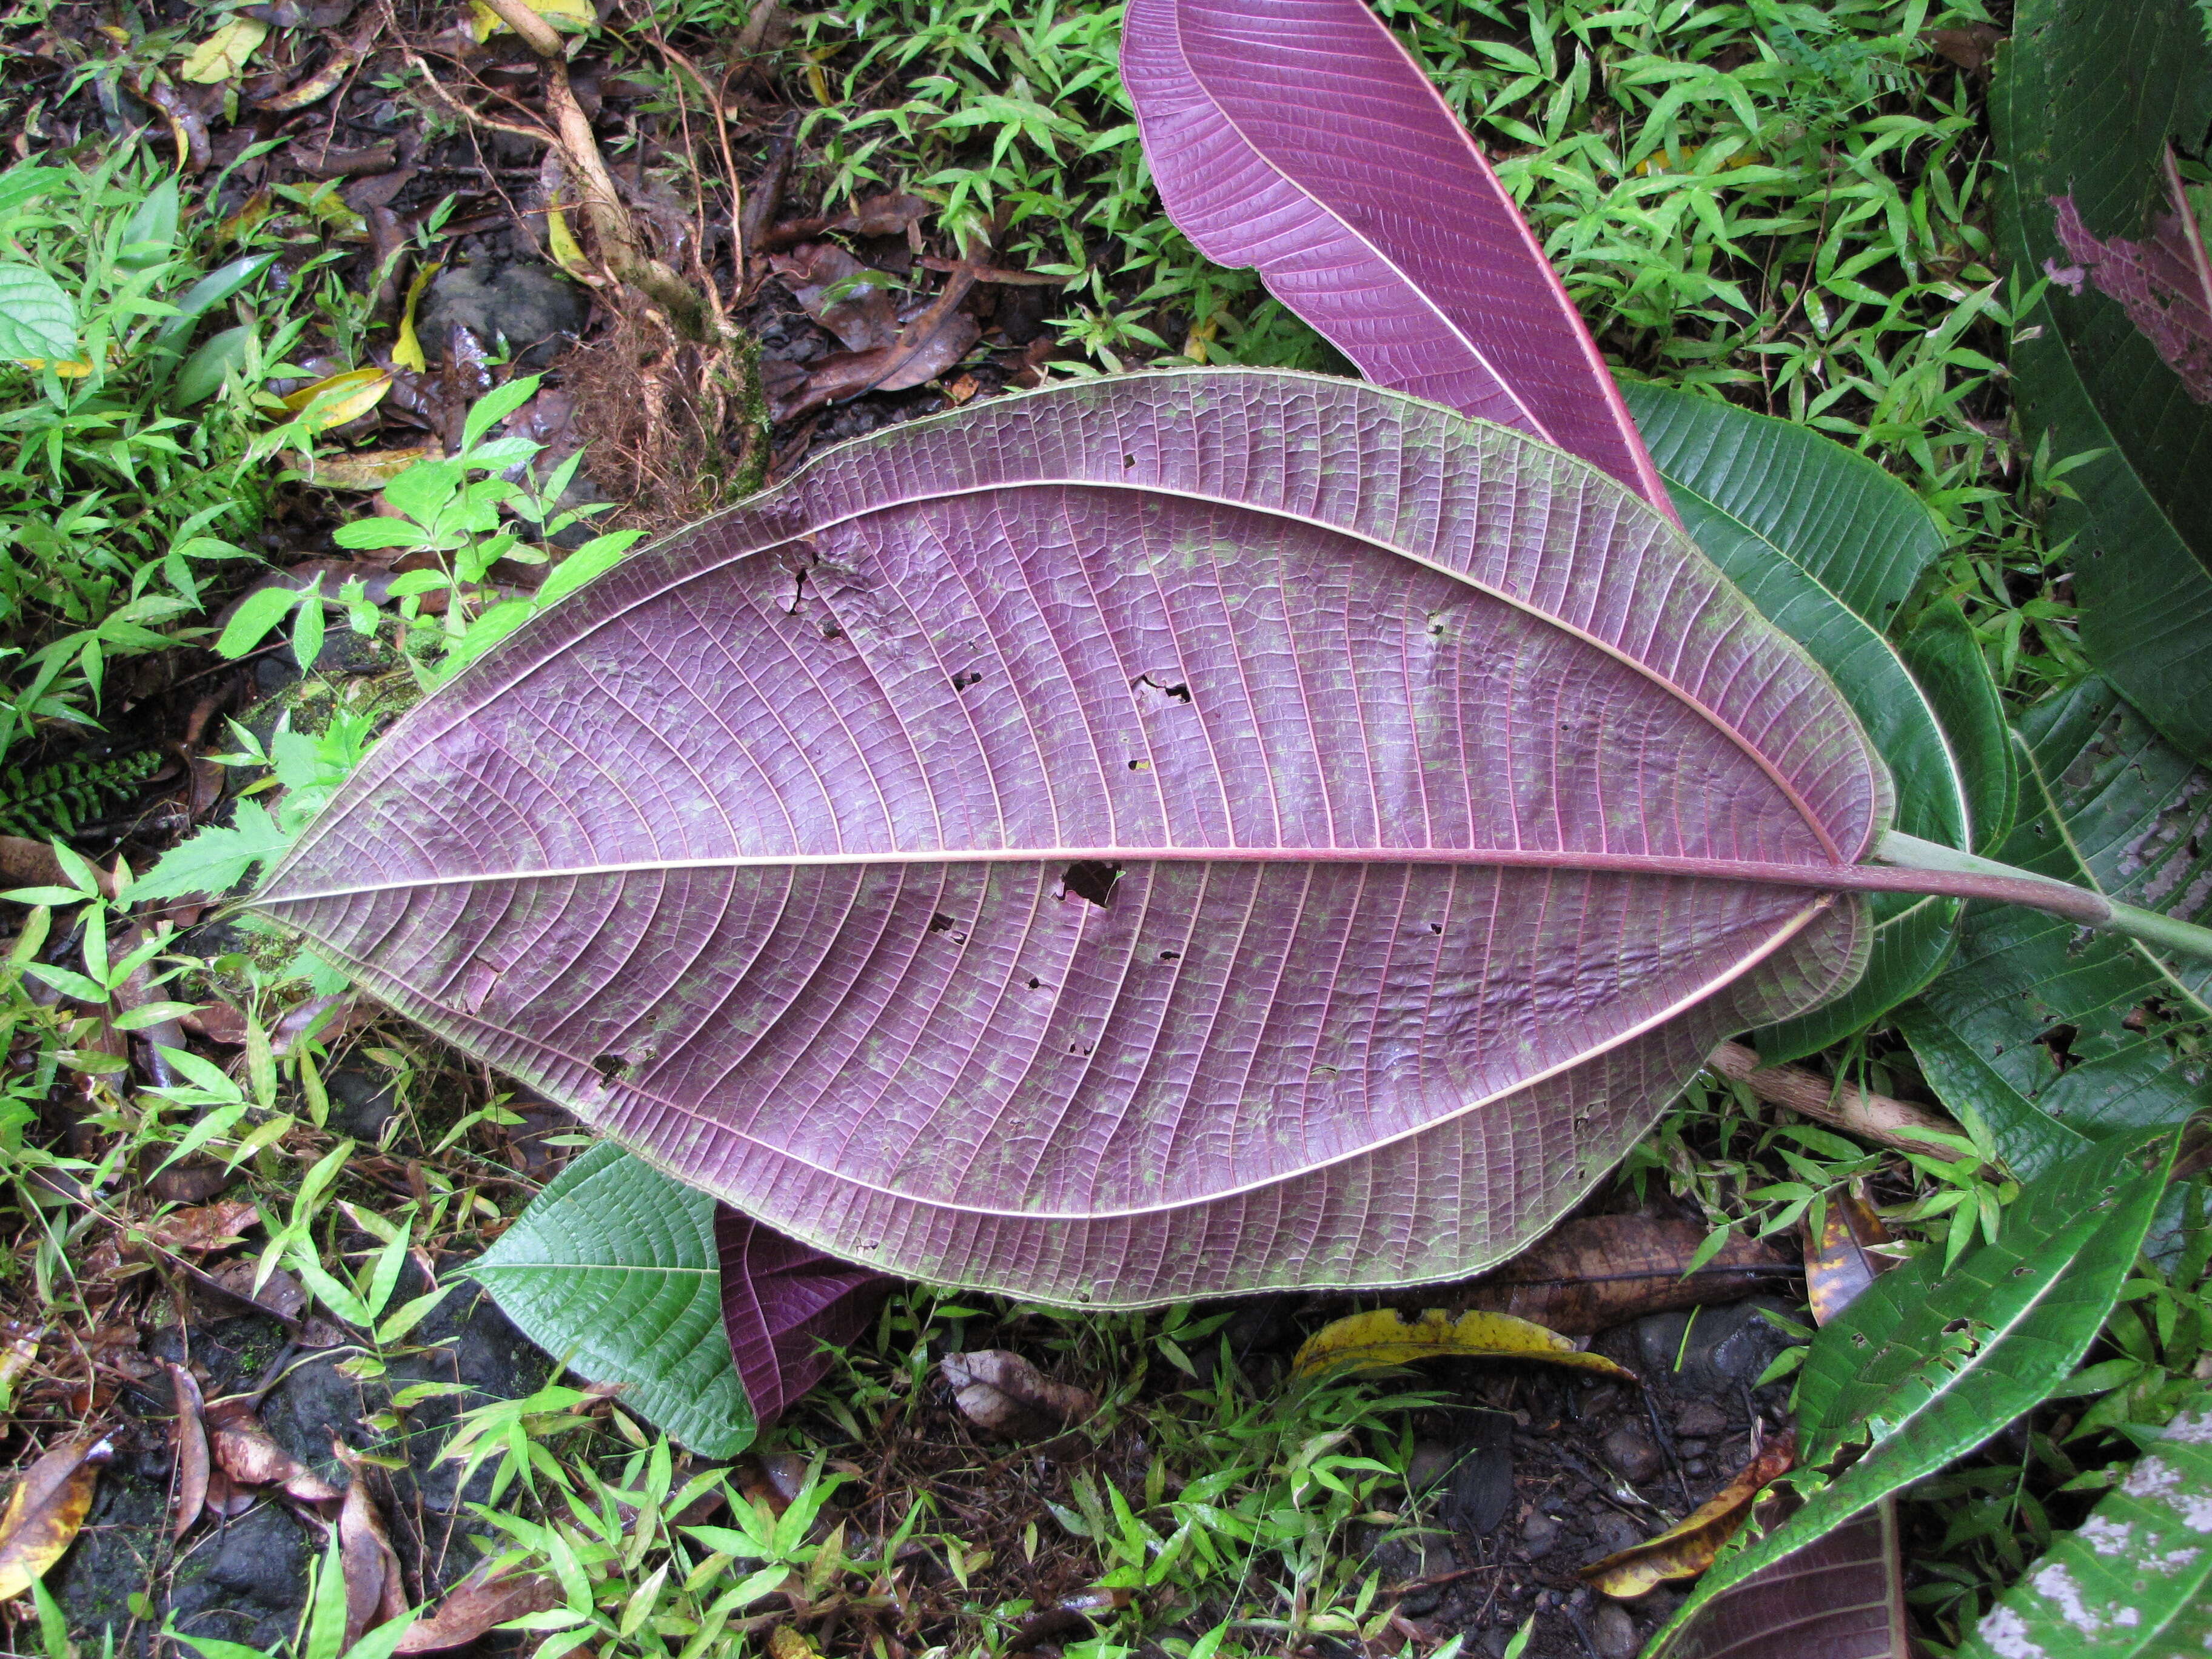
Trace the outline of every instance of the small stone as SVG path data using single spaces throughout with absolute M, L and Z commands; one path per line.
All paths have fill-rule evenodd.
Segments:
M 1556 1541 L 1559 1528 L 1558 1520 L 1547 1514 L 1539 1512 L 1531 1516 L 1521 1528 L 1521 1551 L 1530 1560 L 1538 1559 L 1549 1553 Z
M 1627 1548 L 1644 1540 L 1648 1534 L 1636 1522 L 1619 1512 L 1608 1511 L 1596 1517 L 1590 1530 L 1596 1544 L 1587 1560 L 1593 1561 Z
M 1662 1455 L 1646 1433 L 1636 1427 L 1623 1425 L 1607 1435 L 1601 1450 L 1607 1463 L 1632 1485 L 1639 1485 L 1657 1474 L 1663 1466 Z
M 1680 1404 L 1674 1413 L 1676 1431 L 1683 1436 L 1709 1438 L 1724 1432 L 1727 1426 L 1727 1417 L 1717 1405 L 1707 1399 L 1693 1397 Z
M 470 265 L 447 270 L 434 280 L 422 308 L 417 334 L 432 356 L 442 355 L 451 326 L 463 325 L 487 345 L 503 337 L 512 349 L 518 371 L 542 369 L 580 332 L 588 319 L 590 303 L 584 291 L 551 265 L 519 262 L 501 266 Z
M 1634 1621 L 1622 1607 L 1609 1604 L 1599 1608 L 1590 1621 L 1593 1641 L 1602 1659 L 1634 1659 L 1642 1644 Z

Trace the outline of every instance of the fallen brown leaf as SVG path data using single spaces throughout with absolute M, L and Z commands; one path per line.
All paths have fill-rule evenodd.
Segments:
M 49 1451 L 20 1477 L 0 1517 L 0 1601 L 21 1595 L 58 1561 L 76 1537 L 92 1503 L 100 1467 L 112 1456 L 112 1447 L 106 1437 L 78 1437 Z
M 258 1270 L 258 1263 L 250 1258 L 225 1262 L 204 1277 L 216 1288 L 257 1310 L 292 1325 L 296 1323 L 307 1305 L 307 1293 L 295 1277 L 282 1268 L 273 1270 L 257 1291 L 254 1284 Z
M 867 270 L 851 252 L 832 243 L 805 243 L 771 259 L 771 269 L 809 316 L 831 332 L 850 351 L 867 351 L 890 347 L 897 338 L 900 326 L 891 293 L 878 283 L 859 280 Z
M 788 389 L 770 389 L 772 415 L 783 422 L 824 404 L 875 391 L 903 391 L 926 383 L 957 365 L 980 337 L 980 325 L 957 306 L 973 285 L 972 272 L 960 271 L 931 306 L 903 325 L 896 343 L 878 349 L 831 354 L 805 367 L 805 379 Z
M 1060 1642 L 1060 1638 L 1081 1633 L 1133 1604 L 1135 1592 L 1125 1586 L 1110 1589 L 1093 1589 L 1063 1597 L 1049 1607 L 1035 1611 L 1023 1620 L 1001 1652 L 1006 1655 L 1021 1653 Z
M 449 1589 L 430 1618 L 416 1622 L 398 1640 L 394 1652 L 406 1654 L 442 1650 L 471 1643 L 498 1624 L 560 1605 L 563 1595 L 558 1582 L 546 1575 L 507 1571 L 489 1577 L 481 1569 Z
M 1569 1334 L 1588 1335 L 1649 1314 L 1710 1304 L 1731 1302 L 1796 1274 L 1796 1266 L 1763 1241 L 1734 1234 L 1713 1259 L 1685 1276 L 1708 1231 L 1698 1222 L 1641 1212 L 1583 1218 L 1563 1224 L 1506 1265 L 1458 1287 L 1419 1289 L 1389 1299 L 1405 1307 L 1443 1305 L 1455 1312 L 1478 1310 L 1510 1314 Z
M 258 1207 L 252 1201 L 233 1200 L 174 1211 L 146 1223 L 143 1230 L 149 1240 L 168 1250 L 201 1253 L 228 1247 L 241 1241 L 246 1228 L 258 1222 Z
M 1809 1214 L 1805 1219 L 1805 1273 L 1810 1305 L 1816 1324 L 1826 1324 L 1850 1304 L 1881 1273 L 1897 1265 L 1898 1257 L 1882 1253 L 1880 1247 L 1892 1243 L 1892 1237 L 1866 1196 L 1863 1182 L 1855 1182 L 1848 1188 L 1827 1195 L 1819 1238 L 1812 1237 Z
M 1086 1389 L 1050 1379 L 1024 1357 L 1001 1349 L 945 1355 L 940 1363 L 941 1374 L 955 1392 L 955 1401 L 964 1414 L 985 1431 L 1015 1438 L 1056 1431 L 1089 1417 L 1097 1410 L 1097 1398 Z
M 1581 1569 L 1581 1576 L 1607 1596 L 1632 1600 L 1668 1579 L 1694 1577 L 1709 1568 L 1720 1548 L 1741 1528 L 1759 1492 L 1794 1466 L 1795 1433 L 1786 1433 L 1769 1442 L 1723 1490 L 1677 1525 L 1645 1541 L 1606 1557 Z
M 196 1522 L 207 1502 L 211 1469 L 210 1449 L 204 1415 L 204 1399 L 198 1381 L 183 1367 L 171 1361 L 166 1367 L 172 1382 L 175 1413 L 171 1429 L 171 1440 L 177 1456 L 177 1482 L 172 1537 L 181 1537 Z
M 342 1569 L 347 1596 L 346 1650 L 350 1648 L 369 1627 L 404 1615 L 407 1610 L 401 1564 L 392 1545 L 381 1516 L 369 1493 L 364 1463 L 334 1437 L 333 1451 L 350 1473 L 338 1519 Z
M 341 1489 L 312 1470 L 275 1441 L 252 1410 L 235 1401 L 218 1402 L 206 1409 L 214 1462 L 237 1485 L 247 1486 L 280 1486 L 288 1494 L 307 1504 L 322 1504 L 342 1498 Z

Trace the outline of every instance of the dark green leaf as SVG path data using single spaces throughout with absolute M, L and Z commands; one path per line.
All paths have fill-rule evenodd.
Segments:
M 2175 1122 L 2212 1103 L 2212 1060 L 2204 1056 L 2203 1022 L 2212 1002 L 2212 968 L 2199 960 L 2166 962 L 2142 944 L 2109 934 L 2085 934 L 2063 921 L 2014 907 L 1971 906 L 1952 966 L 1897 1016 L 1929 1080 L 1953 1110 L 1976 1109 L 1987 1121 L 2006 1163 L 2024 1177 L 2061 1165 L 2103 1134 Z M 2098 889 L 2118 899 L 2198 921 L 2212 915 L 2212 780 L 2162 741 L 2106 684 L 2092 680 L 2022 719 L 2022 819 L 1996 855 L 2008 863 Z
M 2167 233 L 2166 146 L 2199 150 L 2212 118 L 2212 57 L 2200 9 L 2187 0 L 2132 0 L 2122 27 L 2104 0 L 2023 0 L 2000 69 L 1991 111 L 2008 167 L 2001 206 L 2014 279 L 2023 286 L 2050 277 L 2044 298 L 2015 333 L 2013 364 L 2029 442 L 2049 432 L 2057 458 L 2094 453 L 2063 478 L 2080 500 L 2058 502 L 2051 524 L 2055 537 L 2073 538 L 2065 559 L 2083 609 L 2082 641 L 2101 668 L 2172 741 L 2200 759 L 2212 759 L 2212 495 L 2203 483 L 2212 459 L 2212 404 L 2172 367 L 2173 340 L 2164 353 L 2109 287 L 2121 287 L 2134 254 Z M 2208 354 L 2198 372 L 2212 374 L 2212 343 L 2199 343 Z
M 77 348 L 74 306 L 68 296 L 46 272 L 28 264 L 0 262 L 0 359 L 53 361 L 71 358 Z
M 2008 1591 L 1958 1650 L 1959 1659 L 2150 1659 L 2212 1650 L 2212 1390 L 2186 1403 L 2118 1488 L 2106 1497 L 2080 1529 L 2065 1534 Z
M 701 1455 L 732 1456 L 754 1439 L 754 1417 L 737 1376 L 724 1327 L 711 1196 L 675 1181 L 610 1142 L 586 1150 L 470 1269 L 524 1333 L 587 1379 L 623 1384 L 623 1404 Z
M 1881 631 L 1922 571 L 1943 549 L 1933 519 L 1909 490 L 1872 463 L 1808 429 L 1693 395 L 1639 384 L 1626 388 L 1631 409 L 1689 533 L 1765 615 L 1807 648 L 1832 678 L 1888 764 L 1898 790 L 1898 828 L 1955 848 L 1968 846 L 1967 792 L 1936 713 Z M 1868 1024 L 1929 982 L 1949 951 L 1959 907 L 1953 900 L 1884 895 L 1871 904 L 1876 925 L 1867 973 L 1851 991 L 1808 1014 L 1759 1035 L 1761 1056 L 1777 1063 L 1812 1053 Z
M 2117 1140 L 2092 1149 L 2069 1168 L 2029 1187 L 2007 1213 L 1999 1241 L 1972 1249 L 1951 1273 L 1942 1273 L 1942 1251 L 1930 1249 L 1881 1278 L 1815 1337 L 1798 1387 L 1803 1468 L 1816 1470 L 1850 1447 L 1866 1442 L 1866 1452 L 1827 1485 L 1811 1476 L 1806 1502 L 1788 1521 L 1713 1567 L 1679 1615 L 1683 1622 L 1721 1592 L 1979 1445 L 2061 1386 L 2096 1336 L 2142 1247 L 2171 1170 L 2175 1137 L 2164 1133 L 2150 1140 Z
M 2002 700 L 1974 634 L 1958 603 L 1947 598 L 1927 608 L 1897 641 L 1899 652 L 1938 718 L 1966 783 L 1975 851 L 1992 855 L 2011 831 L 2018 809 L 2019 768 Z

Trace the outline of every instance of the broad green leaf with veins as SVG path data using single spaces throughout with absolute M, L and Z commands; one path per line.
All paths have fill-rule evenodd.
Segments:
M 753 1443 L 753 1414 L 737 1376 L 723 1323 L 711 1197 L 672 1180 L 612 1144 L 600 1143 L 579 1157 L 470 1269 L 523 1332 L 587 1379 L 624 1384 L 623 1402 L 702 1456 L 732 1456 Z

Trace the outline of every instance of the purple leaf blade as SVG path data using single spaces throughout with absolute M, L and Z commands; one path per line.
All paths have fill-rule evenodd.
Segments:
M 1224 265 L 1258 267 L 1272 292 L 1354 361 L 1371 380 L 1537 435 L 1595 464 L 1671 515 L 1667 494 L 1595 344 L 1524 220 L 1482 155 L 1410 56 L 1360 0 L 1130 0 L 1121 61 L 1151 167 L 1171 218 L 1209 258 Z
M 1604 1172 L 1720 1036 L 1824 1000 L 1856 976 L 1865 940 L 1857 904 L 1752 876 L 1780 863 L 1823 881 L 1863 855 L 1887 815 L 1887 781 L 1835 690 L 1655 512 L 1585 464 L 1510 432 L 1346 381 L 1232 372 L 1085 383 L 903 427 L 829 453 L 779 491 L 634 558 L 485 654 L 396 729 L 256 902 L 346 962 L 376 994 L 781 1231 L 890 1272 L 1066 1301 L 1127 1304 L 1248 1287 L 1449 1278 L 1510 1253 Z M 1071 864 L 1120 865 L 1105 905 Z
M 761 1425 L 770 1424 L 826 1374 L 832 1362 L 831 1350 L 847 1346 L 861 1334 L 893 1281 L 887 1277 L 824 1255 L 775 1231 L 726 1205 L 717 1205 L 714 1222 L 724 1323 L 740 1381 Z

